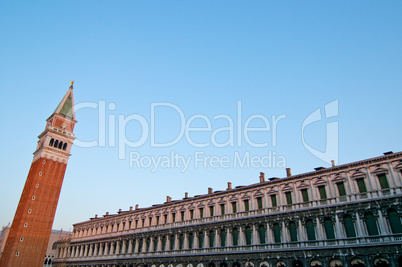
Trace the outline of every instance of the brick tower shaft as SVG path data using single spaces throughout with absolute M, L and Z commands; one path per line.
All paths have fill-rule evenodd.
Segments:
M 73 130 L 76 122 L 75 118 L 73 94 L 73 81 L 69 89 L 54 112 L 47 120 L 47 124 L 45 130 L 38 136 L 39 140 L 34 156 L 14 218 L 4 250 L 0 260 L 0 267 L 23 267 L 27 266 L 38 267 L 43 266 L 43 264 L 62 185 L 66 168 L 74 138 Z

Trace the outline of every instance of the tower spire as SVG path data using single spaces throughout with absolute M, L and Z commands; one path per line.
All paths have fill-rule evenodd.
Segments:
M 74 81 L 71 81 L 70 86 L 68 90 L 59 104 L 55 110 L 54 113 L 58 113 L 65 116 L 75 120 L 74 100 L 73 95 L 73 87 Z

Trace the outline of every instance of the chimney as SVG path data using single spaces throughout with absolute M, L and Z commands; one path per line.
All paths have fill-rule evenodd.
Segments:
M 119 209 L 118 213 L 121 213 L 122 211 L 122 209 Z
M 261 183 L 265 182 L 265 174 L 262 172 L 260 172 L 260 177 L 259 175 L 260 180 L 260 184 Z
M 98 214 L 95 214 L 95 219 L 98 218 Z
M 166 202 L 171 202 L 172 200 L 173 199 L 169 196 L 166 197 Z
M 208 194 L 212 194 L 213 193 L 213 189 L 209 187 L 208 190 Z
M 188 196 L 188 192 L 185 192 L 185 197 L 187 200 Z
M 286 171 L 287 177 L 291 177 L 292 176 L 291 172 L 291 168 L 286 168 Z
M 138 210 L 139 206 L 139 204 L 136 204 L 135 206 L 135 210 Z
M 108 213 L 107 211 L 105 216 L 108 216 L 109 215 L 109 211 Z
M 231 190 L 232 188 L 232 183 L 230 182 L 226 183 L 228 184 L 228 186 L 227 190 Z
M 130 206 L 129 209 L 131 212 L 133 210 L 133 206 Z
M 337 166 L 335 165 L 335 161 L 333 160 L 331 160 L 332 166 L 333 167 Z

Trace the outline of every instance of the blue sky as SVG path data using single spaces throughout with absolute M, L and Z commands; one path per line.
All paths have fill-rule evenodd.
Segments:
M 38 136 L 44 129 L 46 119 L 54 110 L 73 80 L 75 102 L 85 107 L 75 113 L 78 121 L 75 131 L 78 142 L 98 141 L 98 145 L 90 148 L 77 145 L 73 147 L 53 227 L 68 230 L 73 223 L 83 221 L 97 214 L 101 215 L 138 204 L 142 207 L 164 202 L 167 195 L 180 200 L 187 191 L 190 196 L 207 193 L 207 188 L 224 189 L 229 181 L 235 186 L 256 183 L 260 172 L 265 172 L 267 177 L 285 177 L 285 167 L 291 167 L 294 174 L 312 171 L 314 167 L 330 165 L 324 160 L 312 154 L 305 145 L 325 153 L 328 134 L 330 144 L 338 143 L 331 156 L 340 164 L 377 156 L 387 151 L 402 151 L 400 136 L 402 128 L 400 103 L 402 78 L 402 3 L 398 1 L 286 1 L 139 1 L 12 1 L 0 1 L 0 71 L 1 87 L 0 110 L 2 117 L 0 175 L 1 191 L 0 226 L 12 221 L 32 159 Z M 162 148 L 154 147 L 138 121 L 131 121 L 119 128 L 119 123 L 133 115 L 151 123 L 151 106 L 156 103 L 168 103 L 176 109 L 164 105 L 155 110 L 155 137 L 158 142 L 169 142 L 179 135 L 182 122 L 176 110 L 181 110 L 186 123 L 195 116 L 189 127 L 205 127 L 211 122 L 211 130 L 190 133 L 191 142 L 206 143 L 206 147 L 195 147 L 184 135 L 175 144 Z M 174 154 L 190 158 L 191 164 L 183 173 L 179 167 L 159 168 L 130 166 L 129 154 L 156 159 Z M 228 126 L 228 120 L 213 118 L 224 114 L 233 120 L 233 140 L 239 140 L 238 127 L 242 143 L 219 147 L 211 143 L 212 132 Z M 324 111 L 326 105 L 337 101 L 335 116 L 323 118 L 304 127 L 304 144 L 302 138 L 302 123 L 317 109 Z M 236 154 L 242 156 L 249 155 L 260 159 L 270 154 L 271 167 L 234 166 Z M 195 153 L 206 156 L 229 157 L 229 166 L 194 166 Z M 145 142 L 137 147 L 125 147 L 126 159 L 119 159 L 119 148 L 108 141 L 114 131 L 116 144 L 122 141 L 120 134 L 135 142 L 144 134 Z M 264 147 L 251 146 L 244 137 L 244 124 L 256 113 L 258 118 L 251 119 L 249 126 L 261 129 L 269 122 L 270 130 L 249 133 L 249 139 L 255 143 L 269 143 Z M 223 131 L 214 136 L 221 145 L 230 139 L 230 131 Z M 106 133 L 100 126 L 100 107 L 105 103 Z M 283 116 L 274 132 L 272 116 Z M 241 105 L 241 124 L 237 123 L 238 105 Z M 337 126 L 337 131 L 326 132 L 328 125 Z M 273 159 L 284 160 L 285 164 L 274 163 Z M 94 109 L 88 108 L 89 104 L 98 106 Z M 102 134 L 107 138 L 102 146 Z

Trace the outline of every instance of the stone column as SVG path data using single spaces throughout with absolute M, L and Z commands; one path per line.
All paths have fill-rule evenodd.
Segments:
M 91 244 L 90 244 L 88 253 L 88 257 L 91 257 L 93 253 L 93 246 L 95 245 Z
M 126 254 L 129 253 L 133 253 L 133 239 L 129 239 L 128 242 L 129 242 L 127 252 L 126 250 Z
M 110 246 L 109 242 L 106 242 L 104 245 L 104 251 L 103 255 L 108 255 L 109 253 L 109 246 Z
M 71 255 L 72 247 L 69 246 L 67 250 L 67 257 L 71 257 Z
M 99 243 L 95 243 L 94 247 L 93 256 L 98 256 L 99 254 Z
M 99 249 L 98 256 L 103 256 L 104 254 L 105 243 L 100 243 L 99 245 Z
M 254 245 L 259 244 L 258 239 L 259 241 L 258 234 L 258 230 L 257 232 L 256 227 L 254 223 L 252 226 L 252 243 L 251 241 L 252 245 Z
M 198 238 L 199 233 L 198 232 L 194 232 L 193 247 L 193 249 L 195 249 L 199 248 L 199 236 Z
M 174 246 L 174 250 L 179 250 L 180 246 L 180 241 L 178 237 L 180 235 L 176 234 L 175 234 L 174 238 L 175 238 Z
M 270 227 L 269 223 L 266 223 L 266 244 L 273 243 L 274 243 L 273 240 L 272 232 Z
M 88 255 L 88 244 L 86 244 L 84 250 L 84 255 L 82 256 L 87 257 Z
M 324 235 L 320 220 L 317 216 L 316 218 L 316 228 L 317 236 L 317 240 L 323 240 Z
M 66 258 L 67 257 L 67 253 L 68 249 L 67 247 L 64 247 L 63 252 L 63 258 Z
M 206 230 L 204 230 L 204 241 L 203 248 L 208 248 L 209 246 L 209 240 L 208 231 Z
M 245 241 L 243 227 L 241 226 L 239 226 L 239 233 L 238 242 L 239 246 L 241 246 L 245 245 Z
M 161 236 L 158 236 L 157 239 L 157 251 L 162 251 L 162 241 Z
M 282 243 L 288 242 L 287 233 L 285 223 L 286 222 L 282 221 L 282 227 L 281 232 L 282 237 L 281 240 L 282 238 L 281 242 L 282 240 L 281 244 Z
M 110 247 L 109 255 L 111 255 L 115 254 L 115 242 L 113 242 L 115 241 L 111 242 Z
M 220 237 L 218 229 L 215 229 L 215 236 L 214 243 L 214 247 L 221 247 L 220 241 Z
M 148 252 L 150 252 L 154 251 L 154 239 L 152 236 L 150 239 L 149 248 Z
M 341 231 L 339 218 L 337 214 L 335 214 L 335 238 L 337 239 L 341 239 Z
M 165 251 L 167 251 L 171 250 L 171 242 L 170 240 L 172 237 L 168 235 L 166 236 Z
M 305 239 L 303 228 L 304 230 L 301 220 L 298 220 L 298 232 L 299 236 L 298 240 L 301 241 L 301 242 L 306 240 L 306 237 Z
M 75 250 L 74 257 L 77 257 L 75 258 L 79 257 L 79 246 L 75 246 Z
M 388 232 L 384 222 L 384 217 L 383 217 L 381 209 L 378 209 L 378 221 L 379 225 L 380 235 L 385 235 L 390 233 Z
M 188 233 L 184 233 L 184 240 L 183 249 L 189 249 L 189 242 Z
M 135 253 L 140 252 L 139 249 L 139 239 L 135 239 L 135 244 L 133 253 L 134 252 Z
M 145 253 L 147 248 L 146 249 L 147 243 L 146 242 L 146 238 L 143 238 L 142 245 L 142 247 L 141 252 L 144 253 Z
M 225 229 L 226 233 L 226 246 L 233 246 L 233 244 L 232 239 L 233 241 L 232 234 L 232 229 L 228 228 Z
M 127 245 L 127 241 L 125 238 L 122 242 L 122 245 L 121 254 L 125 254 L 128 252 L 126 251 Z
M 363 237 L 363 234 L 362 229 L 363 231 L 362 225 L 359 214 L 357 213 L 359 212 L 356 212 L 356 216 L 357 230 L 357 236 L 359 237 Z
M 122 241 L 119 240 L 117 241 L 116 242 L 116 247 L 114 255 L 115 254 L 117 254 L 115 255 L 120 254 L 120 242 Z

